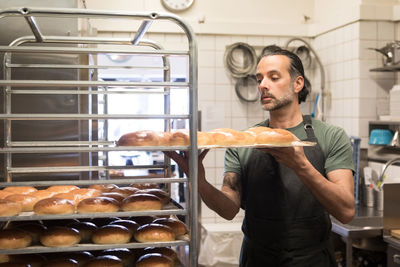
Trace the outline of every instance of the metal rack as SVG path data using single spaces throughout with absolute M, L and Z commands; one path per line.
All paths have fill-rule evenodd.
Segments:
M 80 214 L 53 216 L 39 216 L 28 214 L 24 216 L 0 217 L 0 221 L 25 220 L 43 220 L 90 217 L 131 216 L 160 215 L 171 214 L 188 216 L 191 239 L 172 242 L 148 243 L 144 244 L 134 243 L 106 247 L 125 247 L 136 248 L 148 246 L 189 246 L 189 266 L 197 266 L 198 199 L 197 192 L 197 128 L 198 122 L 197 99 L 197 47 L 193 32 L 189 25 L 173 14 L 163 13 L 138 13 L 79 9 L 37 8 L 21 7 L 0 10 L 0 19 L 14 17 L 25 19 L 33 35 L 21 36 L 6 46 L 0 46 L 0 53 L 4 53 L 3 67 L 4 77 L 0 84 L 3 90 L 4 110 L 0 117 L 4 122 L 4 143 L 0 150 L 0 154 L 4 155 L 4 177 L 0 187 L 23 185 L 46 186 L 58 184 L 88 185 L 102 183 L 128 184 L 133 183 L 189 183 L 187 187 L 189 198 L 186 208 L 182 208 L 178 203 L 160 211 L 138 212 L 121 212 L 117 213 L 89 215 Z M 113 68 L 88 62 L 75 64 L 55 64 L 14 62 L 14 57 L 18 55 L 53 56 L 59 54 L 91 57 L 102 53 L 113 54 L 150 55 L 162 57 L 163 63 L 162 69 L 164 78 L 163 82 L 128 82 L 98 81 L 93 75 L 98 69 Z M 189 121 L 189 129 L 191 140 L 189 147 L 116 147 L 115 140 L 101 140 L 96 136 L 92 136 L 94 124 L 101 120 L 105 121 L 104 127 L 107 127 L 107 121 L 113 119 L 164 119 L 165 131 L 170 131 L 170 119 L 185 119 Z M 53 19 L 67 18 L 80 19 L 122 19 L 132 21 L 139 21 L 139 26 L 133 38 L 104 38 L 85 36 L 71 36 L 43 34 L 36 19 L 40 18 Z M 107 153 L 114 151 L 158 151 L 187 149 L 190 154 L 190 178 L 172 178 L 169 159 L 165 159 L 163 165 L 123 166 L 111 166 L 107 164 Z M 164 114 L 100 114 L 92 109 L 90 105 L 99 94 L 105 95 L 116 94 L 151 94 L 164 95 Z M 14 121 L 70 121 L 85 125 L 87 138 L 76 140 L 35 140 L 13 141 Z M 21 95 L 38 96 L 67 95 L 87 97 L 87 113 L 14 113 L 13 100 Z M 164 21 L 179 27 L 188 38 L 188 50 L 166 50 L 153 41 L 142 39 L 153 21 Z M 50 157 L 58 153 L 66 153 L 85 154 L 85 164 L 53 166 L 14 166 L 13 155 L 44 154 Z M 89 75 L 83 80 L 14 79 L 13 70 L 20 69 L 47 69 L 88 71 Z M 187 82 L 170 82 L 170 70 L 169 57 L 174 55 L 187 56 L 189 62 Z M 189 114 L 179 115 L 170 114 L 169 98 L 171 87 L 188 91 Z M 154 169 L 164 170 L 164 176 L 160 178 L 141 177 L 121 179 L 110 179 L 109 170 L 127 170 L 135 168 Z M 64 173 L 91 173 L 80 179 L 67 180 L 31 180 L 15 181 L 14 175 L 23 174 Z M 1 252 L 9 254 L 49 252 L 59 252 L 60 248 L 34 247 Z M 104 246 L 82 244 L 62 251 L 91 250 L 104 249 Z M 98 152 L 106 155 L 105 165 L 99 166 L 94 159 L 98 158 Z M 108 87 L 122 86 L 132 89 L 128 91 L 108 91 Z M 100 48 L 96 45 L 113 45 L 113 47 Z M 99 172 L 105 172 L 106 176 L 100 180 Z M 128 66 L 117 67 L 131 69 L 136 66 Z

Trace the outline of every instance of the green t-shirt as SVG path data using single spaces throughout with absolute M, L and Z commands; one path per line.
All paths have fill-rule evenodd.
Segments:
M 325 157 L 325 173 L 338 169 L 351 169 L 354 173 L 353 158 L 353 152 L 349 136 L 345 132 L 342 128 L 328 124 L 319 120 L 312 119 L 312 124 L 314 129 L 314 133 L 323 152 Z M 247 164 L 251 164 L 248 161 L 252 152 L 253 148 L 232 148 L 226 150 L 225 157 L 225 172 L 233 172 L 245 176 L 245 174 L 241 172 Z M 301 140 L 308 138 L 302 121 L 300 124 L 292 128 L 286 129 L 291 132 Z M 266 121 L 265 121 L 254 126 L 266 126 Z

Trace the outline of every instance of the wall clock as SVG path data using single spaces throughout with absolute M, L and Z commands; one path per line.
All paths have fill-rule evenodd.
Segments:
M 166 9 L 173 12 L 178 12 L 183 11 L 188 9 L 193 5 L 194 1 L 195 0 L 161 0 L 161 2 Z

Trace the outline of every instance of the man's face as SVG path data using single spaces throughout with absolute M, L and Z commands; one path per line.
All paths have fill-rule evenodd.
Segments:
M 258 83 L 258 88 L 260 95 L 260 101 L 264 110 L 273 111 L 288 105 L 294 101 L 297 101 L 295 92 L 289 71 L 290 61 L 286 56 L 280 55 L 270 55 L 262 58 L 257 67 L 257 73 L 256 75 Z

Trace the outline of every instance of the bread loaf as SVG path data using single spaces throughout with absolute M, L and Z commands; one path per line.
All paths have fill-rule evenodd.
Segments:
M 93 233 L 92 238 L 93 243 L 98 244 L 122 244 L 127 243 L 131 240 L 132 236 L 132 234 L 130 230 L 125 227 L 121 225 L 107 225 L 99 228 Z
M 41 236 L 40 237 L 40 241 L 44 246 L 51 247 L 67 247 L 72 246 L 77 244 L 81 241 L 81 237 L 79 231 L 73 228 L 67 227 L 63 227 L 59 226 L 57 227 L 52 227 L 47 229 L 47 231 L 43 232 Z
M 174 241 L 175 239 L 175 234 L 172 229 L 168 226 L 159 224 L 151 223 L 152 224 L 147 224 L 139 227 L 135 233 L 134 232 L 134 237 L 136 241 L 143 243 L 144 242 L 161 242 Z
M 21 204 L 11 200 L 5 199 L 0 199 L 0 216 L 14 216 L 19 214 L 22 210 L 22 206 Z
M 166 256 L 159 253 L 153 253 L 149 254 L 146 254 L 142 256 L 138 259 L 136 263 L 136 267 L 151 267 L 155 266 L 160 267 L 173 267 L 174 263 L 172 259 Z
M 132 211 L 153 210 L 161 210 L 163 205 L 159 197 L 156 196 L 151 194 L 134 194 L 124 199 L 122 203 L 122 210 L 125 211 Z
M 5 230 L 0 230 L 0 249 L 16 249 L 28 247 L 31 243 L 32 242 L 32 238 L 27 232 L 17 229 L 3 229 Z
M 60 198 L 47 198 L 39 201 L 34 205 L 33 210 L 36 214 L 40 215 L 61 214 L 73 214 L 75 211 L 75 207 L 73 202 L 69 200 Z

